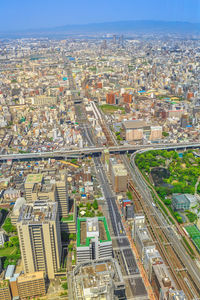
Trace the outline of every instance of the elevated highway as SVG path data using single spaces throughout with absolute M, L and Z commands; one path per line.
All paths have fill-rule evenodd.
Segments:
M 116 154 L 118 153 L 122 154 L 126 152 L 134 152 L 140 150 L 145 150 L 143 151 L 150 150 L 156 150 L 160 149 L 171 150 L 179 150 L 200 148 L 200 143 L 188 143 L 184 144 L 160 144 L 138 145 L 122 145 L 107 147 L 89 147 L 81 149 L 66 149 L 49 152 L 36 152 L 17 154 L 4 154 L 0 155 L 0 161 L 3 161 L 11 159 L 12 160 L 37 159 L 46 158 L 64 158 L 82 156 L 87 156 L 89 155 L 94 156 L 97 154 L 101 154 L 104 150 L 108 149 L 110 153 Z

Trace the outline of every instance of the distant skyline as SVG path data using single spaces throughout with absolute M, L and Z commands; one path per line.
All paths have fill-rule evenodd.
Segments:
M 117 0 L 103 0 L 99 1 L 93 0 L 74 0 L 72 1 L 66 0 L 9 0 L 9 1 L 1 0 L 0 7 L 0 31 L 9 31 L 33 29 L 46 28 L 74 24 L 82 24 L 106 22 L 134 20 L 176 21 L 197 23 L 200 22 L 200 0 Z

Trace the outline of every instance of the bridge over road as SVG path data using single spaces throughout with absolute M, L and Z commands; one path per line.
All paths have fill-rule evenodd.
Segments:
M 109 152 L 115 154 L 120 153 L 131 152 L 129 153 L 139 150 L 148 150 L 146 149 L 153 150 L 163 149 L 168 150 L 174 150 L 191 149 L 200 148 L 200 143 L 180 143 L 178 144 L 160 144 L 138 145 L 121 145 L 109 147 L 92 147 L 80 149 L 67 149 L 50 152 L 40 152 L 34 153 L 36 152 L 17 154 L 8 154 L 0 155 L 0 161 L 3 161 L 11 159 L 12 160 L 37 159 L 46 158 L 63 158 L 83 156 L 93 156 L 99 154 L 101 154 L 105 149 L 109 150 Z

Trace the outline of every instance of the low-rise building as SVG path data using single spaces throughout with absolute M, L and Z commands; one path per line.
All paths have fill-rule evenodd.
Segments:
M 169 273 L 169 271 L 166 265 L 164 264 L 154 264 L 152 268 L 152 281 L 151 281 L 153 285 L 156 289 L 155 291 L 158 296 L 159 299 L 162 300 L 168 300 L 168 294 L 170 289 L 175 289 L 175 284 Z
M 95 299 L 126 299 L 125 290 L 125 286 L 121 271 L 117 261 L 112 258 L 104 258 L 106 259 L 96 260 L 91 262 L 87 262 L 81 263 L 76 266 L 70 279 L 72 283 L 71 285 L 73 288 L 73 295 L 74 299 L 78 300 Z
M 173 194 L 172 197 L 172 206 L 175 212 L 176 211 L 181 211 L 188 210 L 190 207 L 190 202 L 188 198 L 183 194 Z
M 39 297 L 44 296 L 46 293 L 46 288 L 45 281 L 44 272 L 40 271 L 41 272 L 37 272 L 26 274 L 20 275 L 17 280 L 17 283 L 18 291 L 20 299 L 26 299 L 30 297 L 30 298 L 38 296 Z

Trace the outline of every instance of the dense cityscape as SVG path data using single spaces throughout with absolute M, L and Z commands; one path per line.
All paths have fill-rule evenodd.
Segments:
M 0 39 L 0 234 L 0 299 L 52 299 L 98 300 L 124 299 L 143 300 L 148 299 L 179 300 L 200 300 L 200 85 L 200 45 L 198 36 L 187 37 L 177 34 L 156 34 L 132 35 L 107 33 L 88 36 L 68 36 L 64 38 L 32 37 L 12 39 Z

